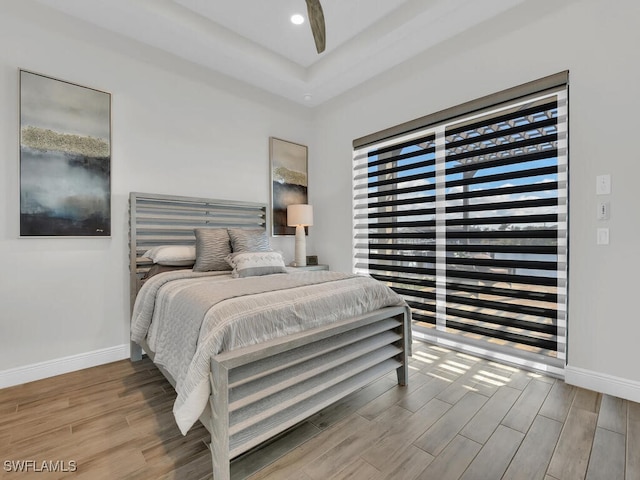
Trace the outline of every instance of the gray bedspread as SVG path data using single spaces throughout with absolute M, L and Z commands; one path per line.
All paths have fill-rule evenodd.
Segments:
M 402 298 L 383 284 L 370 278 L 326 271 L 307 271 L 246 278 L 232 278 L 228 272 L 195 273 L 190 271 L 177 271 L 157 275 L 148 280 L 138 294 L 132 315 L 131 339 L 139 344 L 144 339 L 155 354 L 154 361 L 167 370 L 176 381 L 177 398 L 173 410 L 179 428 L 184 435 L 200 416 L 206 405 L 210 391 L 209 380 L 210 358 L 220 352 L 257 343 L 355 316 L 387 306 L 406 305 Z

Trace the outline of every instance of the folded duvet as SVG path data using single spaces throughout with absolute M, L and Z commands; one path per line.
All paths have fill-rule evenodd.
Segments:
M 245 278 L 232 278 L 228 272 L 193 272 L 186 270 L 156 275 L 146 282 L 139 293 L 134 306 L 131 328 L 131 339 L 138 344 L 145 340 L 155 355 L 154 361 L 165 369 L 176 381 L 177 398 L 172 410 L 181 433 L 186 434 L 205 409 L 210 392 L 209 378 L 210 358 L 221 352 L 258 343 L 356 316 L 387 306 L 406 306 L 404 300 L 384 284 L 370 278 L 329 271 L 306 271 Z

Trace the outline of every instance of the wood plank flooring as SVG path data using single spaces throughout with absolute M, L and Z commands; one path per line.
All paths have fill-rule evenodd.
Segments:
M 396 387 L 394 375 L 385 377 L 326 409 L 274 441 L 234 461 L 232 465 L 232 477 L 259 480 L 419 479 L 508 480 L 640 479 L 640 404 L 566 385 L 561 381 L 427 344 L 414 343 L 409 387 Z M 199 480 L 212 479 L 207 431 L 200 424 L 182 437 L 172 417 L 173 389 L 148 359 L 134 364 L 127 360 L 28 384 L 0 390 L 0 479 L 52 478 L 95 479 L 162 479 Z

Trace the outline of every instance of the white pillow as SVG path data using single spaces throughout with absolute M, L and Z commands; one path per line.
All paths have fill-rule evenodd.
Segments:
M 273 251 L 260 251 L 258 252 L 241 252 L 233 253 L 227 257 L 227 261 L 233 269 L 232 276 L 238 278 L 267 275 L 278 273 L 287 273 L 281 253 Z
M 143 256 L 149 258 L 156 264 L 172 266 L 189 266 L 194 264 L 196 259 L 196 250 L 195 245 L 163 245 L 154 247 L 148 250 Z

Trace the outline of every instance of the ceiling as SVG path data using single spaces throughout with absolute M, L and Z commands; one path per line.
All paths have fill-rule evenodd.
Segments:
M 316 106 L 474 26 L 479 25 L 527 0 L 322 0 L 326 26 L 327 48 L 322 54 L 317 54 L 306 15 L 305 0 L 36 0 L 41 4 L 134 40 L 168 52 L 186 60 L 307 106 Z M 303 14 L 306 22 L 301 25 L 293 25 L 289 19 L 294 12 Z

